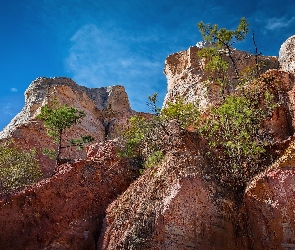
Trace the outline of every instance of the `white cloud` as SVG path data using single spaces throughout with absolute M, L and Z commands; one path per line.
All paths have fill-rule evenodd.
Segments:
M 96 25 L 90 24 L 82 27 L 71 37 L 71 47 L 68 56 L 65 61 L 67 70 L 73 74 L 73 78 L 78 84 L 90 87 L 101 87 L 113 85 L 123 85 L 126 89 L 128 93 L 132 108 L 138 110 L 138 106 L 145 106 L 146 101 L 143 98 L 143 94 L 147 96 L 157 91 L 159 79 L 164 80 L 162 88 L 166 89 L 166 83 L 163 75 L 164 57 L 158 55 L 157 51 L 146 51 L 141 40 L 142 39 L 147 40 L 146 37 L 139 36 L 137 42 L 134 33 L 129 41 L 128 34 L 120 35 L 120 31 L 114 30 L 107 31 L 99 28 Z M 139 107 L 140 111 L 144 108 Z
M 3 109 L 3 113 L 10 116 L 14 116 L 15 114 L 15 107 L 10 103 L 6 103 L 6 104 Z
M 295 17 L 293 17 L 289 19 L 285 17 L 278 18 L 274 17 L 267 20 L 266 29 L 271 30 L 277 30 L 283 28 L 285 28 L 292 24 L 295 21 Z
M 10 88 L 10 91 L 13 92 L 18 92 L 18 89 L 16 88 Z

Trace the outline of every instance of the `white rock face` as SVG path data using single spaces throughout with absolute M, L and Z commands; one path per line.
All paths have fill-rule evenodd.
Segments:
M 200 109 L 204 110 L 210 105 L 217 103 L 221 100 L 220 90 L 218 85 L 208 81 L 209 74 L 204 69 L 207 60 L 199 57 L 197 53 L 201 48 L 211 46 L 211 44 L 203 43 L 198 43 L 197 46 L 192 46 L 187 50 L 172 54 L 166 58 L 164 72 L 166 75 L 168 87 L 166 96 L 164 101 L 163 108 L 169 102 L 173 102 L 177 96 L 181 97 L 187 102 L 198 103 Z M 240 71 L 251 65 L 255 65 L 255 57 L 243 51 L 233 50 L 233 58 L 238 58 L 241 60 L 237 60 L 237 67 Z M 259 60 L 263 61 L 264 66 L 263 71 L 269 69 L 278 67 L 277 57 L 267 56 L 261 56 Z M 233 78 L 235 77 L 234 69 L 229 66 L 229 76 Z M 229 56 L 225 56 L 224 59 L 229 62 L 230 62 Z
M 62 145 L 68 145 L 68 139 L 77 138 L 83 135 L 90 135 L 95 138 L 95 142 L 103 142 L 106 138 L 111 138 L 115 136 L 117 127 L 124 125 L 129 117 L 135 112 L 131 110 L 127 95 L 123 86 L 116 86 L 97 88 L 88 88 L 77 85 L 74 81 L 69 78 L 62 77 L 56 78 L 48 78 L 40 77 L 33 81 L 25 92 L 25 105 L 22 111 L 14 117 L 14 119 L 0 133 L 0 140 L 6 138 L 13 138 L 17 144 L 26 149 L 36 148 L 38 153 L 43 172 L 49 175 L 53 170 L 54 162 L 47 157 L 42 155 L 42 148 L 55 148 L 51 138 L 47 135 L 46 130 L 43 125 L 36 117 L 40 112 L 41 107 L 56 98 L 58 102 L 72 106 L 85 112 L 86 116 L 82 119 L 80 123 L 67 130 L 63 138 Z M 72 148 L 66 148 L 62 153 L 62 158 L 67 158 L 76 159 L 85 157 L 85 150 L 81 151 L 77 151 Z M 108 109 L 111 108 L 112 112 Z
M 295 35 L 293 35 L 284 42 L 281 46 L 279 53 L 279 58 L 280 68 L 285 71 L 295 74 Z

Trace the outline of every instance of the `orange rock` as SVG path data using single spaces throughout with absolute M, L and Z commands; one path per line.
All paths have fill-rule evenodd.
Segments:
M 249 249 L 255 249 L 259 250 L 270 249 L 276 250 L 291 249 L 295 249 L 295 216 L 294 212 L 295 204 L 295 170 L 294 166 L 284 166 L 277 169 L 271 170 L 257 177 L 249 186 L 246 191 L 244 198 L 244 203 L 242 209 L 246 233 L 249 244 Z
M 117 157 L 117 149 L 111 141 L 103 145 L 97 146 L 95 161 L 88 158 L 84 160 L 66 164 L 60 166 L 55 175 L 26 188 L 19 192 L 0 199 L 0 249 L 28 250 L 43 249 L 95 249 L 100 232 L 106 208 L 108 204 L 127 188 L 136 175 L 130 163 L 123 159 Z M 103 153 L 108 151 L 108 155 Z

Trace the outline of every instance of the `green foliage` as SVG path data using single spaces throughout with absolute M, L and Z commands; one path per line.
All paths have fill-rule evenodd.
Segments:
M 206 62 L 204 70 L 209 74 L 209 80 L 214 82 L 220 85 L 223 89 L 225 88 L 227 84 L 231 84 L 227 78 L 227 74 L 229 66 L 229 63 L 223 59 L 222 55 L 216 48 L 212 47 L 210 48 L 204 48 L 198 51 L 197 55 L 201 58 L 206 58 Z
M 211 80 L 215 80 L 219 85 L 225 88 L 227 84 L 232 84 L 232 79 L 226 74 L 229 68 L 229 63 L 224 59 L 223 55 L 227 55 L 234 70 L 236 78 L 240 78 L 240 74 L 239 70 L 237 66 L 237 59 L 233 57 L 233 53 L 234 49 L 231 47 L 237 42 L 243 41 L 246 37 L 249 31 L 248 27 L 249 25 L 245 18 L 241 18 L 236 30 L 229 30 L 225 28 L 221 28 L 216 24 L 212 25 L 201 22 L 198 23 L 198 27 L 204 41 L 212 43 L 212 48 L 203 48 L 198 54 L 199 58 L 200 57 L 206 58 L 208 62 L 204 69 L 209 73 L 212 73 Z
M 158 97 L 158 93 L 154 93 L 153 95 L 149 96 L 148 97 L 149 103 L 148 101 L 147 105 L 152 113 L 153 114 L 157 116 L 160 115 L 161 109 L 162 108 L 157 107 Z
M 150 156 L 148 157 L 143 166 L 145 167 L 142 169 L 140 169 L 140 173 L 142 174 L 145 168 L 150 168 L 157 165 L 163 160 L 164 156 L 162 151 L 160 150 L 152 152 Z
M 119 152 L 119 156 L 123 157 L 132 158 L 136 158 L 141 156 L 141 145 L 148 135 L 150 128 L 149 123 L 146 118 L 142 117 L 143 116 L 135 115 L 137 116 L 133 116 L 128 120 L 129 124 L 128 128 L 124 131 L 123 136 L 126 141 L 126 143 L 125 147 L 123 151 Z
M 265 117 L 265 114 L 257 102 L 257 101 L 249 99 L 243 96 L 234 95 L 236 96 L 228 96 L 222 105 L 212 109 L 205 123 L 201 129 L 202 134 L 206 136 L 211 143 L 211 146 L 220 147 L 224 148 L 227 155 L 234 158 L 238 161 L 237 164 L 241 164 L 241 159 L 246 160 L 244 159 L 251 160 L 256 159 L 265 151 L 263 141 L 258 140 L 259 130 L 262 121 Z
M 119 154 L 120 156 L 132 158 L 141 158 L 144 163 L 143 168 L 149 167 L 153 165 L 157 165 L 164 155 L 165 149 L 173 146 L 173 142 L 169 140 L 170 136 L 169 125 L 172 120 L 175 121 L 181 131 L 185 131 L 189 125 L 194 125 L 200 115 L 197 106 L 191 103 L 185 104 L 183 100 L 179 97 L 173 102 L 167 103 L 166 107 L 162 110 L 157 107 L 157 93 L 148 97 L 150 102 L 148 106 L 150 107 L 153 114 L 152 116 L 148 118 L 140 116 L 134 116 L 129 119 L 129 127 L 123 132 L 123 136 L 125 143 L 123 150 Z
M 171 120 L 176 120 L 178 124 L 181 129 L 185 130 L 188 126 L 192 125 L 196 126 L 200 117 L 200 112 L 197 106 L 193 103 L 184 103 L 184 100 L 178 96 L 175 101 L 176 102 L 171 102 L 167 103 L 166 107 L 161 111 L 161 119 L 166 123 L 170 121 Z
M 42 120 L 47 130 L 48 135 L 52 137 L 54 141 L 57 145 L 57 150 L 43 149 L 43 153 L 47 154 L 51 158 L 55 158 L 58 164 L 60 160 L 61 149 L 66 148 L 72 146 L 78 146 L 79 148 L 83 148 L 84 144 L 90 142 L 94 140 L 90 135 L 84 136 L 78 139 L 70 139 L 70 145 L 66 146 L 61 145 L 62 140 L 62 136 L 65 130 L 70 128 L 74 125 L 80 122 L 83 117 L 85 117 L 85 113 L 73 107 L 67 105 L 63 105 L 59 103 L 55 99 L 51 105 L 45 105 L 41 107 L 41 113 L 37 117 L 37 119 Z
M 85 144 L 87 144 L 93 141 L 95 139 L 92 136 L 88 135 L 84 136 L 80 136 L 82 137 L 78 139 L 71 139 L 70 142 L 70 146 L 76 146 L 80 149 L 82 150 L 84 148 Z
M 38 162 L 36 158 L 36 149 L 24 150 L 17 147 L 12 140 L 5 142 L 0 143 L 0 193 L 7 194 L 15 190 L 25 186 L 36 182 L 42 177 L 42 173 L 38 165 Z
M 56 159 L 57 155 L 57 154 L 56 150 L 53 149 L 43 148 L 42 151 L 43 154 L 48 156 L 49 158 L 53 160 L 54 159 Z
M 208 24 L 204 24 L 203 22 L 199 22 L 198 25 L 199 30 L 202 36 L 204 41 L 210 42 L 214 42 L 214 43 L 218 49 L 224 48 L 228 48 L 228 46 L 232 46 L 235 42 L 239 41 L 243 41 L 246 37 L 248 33 L 249 29 L 248 27 L 249 25 L 245 18 L 241 18 L 236 30 L 229 30 L 225 28 L 221 28 L 216 24 L 212 25 Z
M 63 105 L 59 103 L 55 100 L 52 105 L 45 105 L 41 107 L 41 113 L 36 117 L 39 119 L 43 121 L 48 133 L 54 140 L 57 144 L 60 140 L 60 136 L 63 131 L 68 128 L 79 122 L 81 118 L 85 117 L 85 113 L 73 107 L 71 107 L 67 105 Z

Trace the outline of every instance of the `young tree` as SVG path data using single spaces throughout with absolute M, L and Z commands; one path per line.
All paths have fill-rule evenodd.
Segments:
M 0 143 L 0 194 L 7 194 L 12 191 L 27 185 L 37 182 L 43 175 L 38 165 L 38 162 L 36 158 L 36 150 L 33 149 L 29 150 L 24 150 L 19 148 L 15 145 L 13 139 L 5 142 Z
M 61 150 L 65 148 L 73 146 L 79 146 L 81 149 L 85 143 L 89 143 L 95 139 L 89 135 L 80 137 L 79 139 L 70 139 L 70 145 L 62 146 L 62 137 L 64 134 L 65 130 L 80 122 L 81 118 L 85 117 L 85 112 L 79 110 L 73 107 L 66 105 L 62 105 L 55 100 L 51 105 L 45 105 L 41 107 L 41 113 L 36 118 L 44 122 L 44 126 L 46 127 L 48 135 L 52 137 L 54 141 L 57 145 L 57 150 L 53 151 L 45 148 L 44 153 L 50 155 L 51 157 L 55 157 L 57 165 L 59 164 L 61 159 L 60 160 Z
M 248 24 L 245 18 L 241 18 L 238 27 L 234 30 L 229 30 L 225 28 L 220 28 L 216 23 L 212 26 L 209 24 L 204 24 L 203 22 L 199 22 L 198 25 L 199 30 L 204 40 L 204 41 L 211 42 L 214 46 L 215 50 L 210 50 L 216 57 L 216 52 L 223 52 L 227 54 L 232 64 L 235 73 L 237 78 L 239 78 L 239 72 L 235 58 L 233 56 L 233 46 L 236 42 L 243 41 L 246 37 L 249 31 Z

